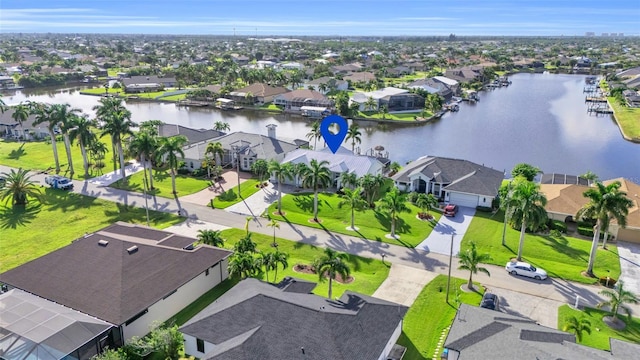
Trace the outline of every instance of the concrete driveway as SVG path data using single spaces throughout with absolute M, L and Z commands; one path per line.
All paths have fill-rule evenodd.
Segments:
M 640 294 L 640 244 L 636 244 L 622 241 L 617 243 L 620 264 L 621 266 L 621 274 L 620 279 L 624 281 L 624 288 L 636 294 Z
M 557 328 L 557 310 L 559 306 L 566 304 L 565 302 L 519 292 L 502 288 L 488 288 L 487 291 L 496 294 L 499 299 L 499 311 L 507 314 L 526 317 L 531 319 L 544 326 L 552 328 Z
M 455 217 L 448 217 L 442 216 L 428 237 L 415 248 L 417 249 L 442 254 L 449 255 L 451 244 L 451 236 L 454 235 L 453 246 L 453 255 L 457 254 L 460 250 L 460 244 L 462 239 L 468 228 L 475 213 L 475 208 L 461 207 Z

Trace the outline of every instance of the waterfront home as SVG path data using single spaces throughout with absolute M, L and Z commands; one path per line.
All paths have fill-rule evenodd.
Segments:
M 5 90 L 18 89 L 23 87 L 21 87 L 16 85 L 12 76 L 0 76 L 0 90 Z
M 159 77 L 155 75 L 151 75 L 147 76 L 133 76 L 129 78 L 124 78 L 120 80 L 123 85 L 125 93 L 134 93 L 151 92 L 160 91 L 167 87 L 172 87 L 176 86 L 177 82 L 174 77 Z
M 342 91 L 346 91 L 348 88 L 348 82 L 344 80 L 340 80 L 335 78 L 326 76 L 320 78 L 305 82 L 302 86 L 303 89 L 308 89 L 312 88 L 317 91 L 325 95 L 330 91 L 336 91 L 334 90 Z
M 468 67 L 470 68 L 465 68 L 447 69 L 445 73 L 446 77 L 457 81 L 461 83 L 467 83 L 479 80 L 481 76 L 482 68 L 476 67 Z
M 290 92 L 278 95 L 274 99 L 274 104 L 282 107 L 285 112 L 302 114 L 302 110 L 301 108 L 305 106 L 322 107 L 332 109 L 335 103 L 326 96 L 318 91 L 305 89 L 299 89 Z
M 640 107 L 640 92 L 631 90 L 623 90 L 623 95 L 628 106 L 631 107 Z M 640 82 L 640 76 L 639 78 L 639 84 Z
M 289 90 L 283 87 L 275 87 L 262 83 L 255 83 L 229 93 L 228 98 L 238 103 L 251 105 L 258 104 L 260 105 L 273 102 L 274 98 L 279 95 L 289 92 Z
M 354 360 L 387 359 L 402 331 L 403 319 L 409 308 L 405 306 L 346 290 L 339 299 L 329 299 L 310 293 L 315 287 L 315 283 L 287 277 L 277 285 L 250 278 L 243 280 L 179 328 L 183 334 L 186 354 L 201 359 L 259 359 Z
M 401 190 L 410 192 L 414 191 L 420 193 L 430 193 L 443 202 L 474 208 L 479 206 L 486 207 L 491 207 L 494 198 L 496 198 L 504 176 L 503 172 L 465 160 L 431 156 L 424 156 L 408 164 L 392 177 L 396 186 Z
M 10 107 L 2 113 L 0 113 L 0 136 L 16 139 L 30 140 L 35 139 L 41 139 L 49 135 L 48 126 L 48 122 L 45 122 L 34 126 L 35 119 L 35 115 L 31 114 L 28 116 L 27 120 L 20 125 L 12 116 L 16 109 Z
M 437 94 L 441 96 L 444 100 L 446 102 L 450 101 L 453 97 L 459 95 L 460 89 L 459 83 L 455 80 L 440 76 L 424 79 L 420 79 L 409 83 L 408 88 L 413 89 L 421 89 L 431 94 Z
M 158 135 L 162 137 L 170 137 L 180 135 L 184 135 L 187 139 L 187 144 L 189 145 L 200 142 L 210 139 L 219 137 L 224 135 L 225 133 L 211 129 L 196 129 L 185 127 L 181 125 L 173 124 L 162 124 L 158 126 Z
M 360 72 L 353 72 L 346 74 L 348 75 L 343 76 L 343 79 L 352 83 L 364 83 L 376 81 L 376 76 L 372 73 L 367 71 L 364 71 Z
M 385 87 L 385 88 L 369 92 L 355 92 L 349 100 L 349 104 L 358 103 L 360 111 L 377 111 L 383 107 L 387 108 L 389 112 L 398 111 L 403 111 L 420 110 L 424 108 L 424 98 L 418 94 L 412 93 L 407 90 L 393 87 Z M 371 97 L 375 102 L 374 108 L 368 107 L 368 102 Z
M 117 222 L 107 227 L 77 239 L 64 247 L 0 274 L 0 281 L 11 289 L 17 288 L 104 321 L 116 327 L 109 340 L 118 347 L 135 336 L 142 337 L 148 333 L 152 324 L 165 321 L 227 278 L 228 257 L 233 252 L 203 244 L 194 247 L 195 239 L 139 225 Z

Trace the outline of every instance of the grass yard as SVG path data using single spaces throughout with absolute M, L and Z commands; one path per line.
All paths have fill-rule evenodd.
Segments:
M 523 255 L 523 260 L 528 262 L 547 271 L 549 276 L 589 284 L 594 283 L 598 280 L 580 275 L 587 267 L 591 244 L 591 240 L 584 240 L 568 236 L 558 238 L 529 233 L 525 235 Z M 466 247 L 472 240 L 476 242 L 480 253 L 490 253 L 493 259 L 490 263 L 501 266 L 517 255 L 520 231 L 507 226 L 506 239 L 506 247 L 501 246 L 503 223 L 503 212 L 494 214 L 477 211 L 462 242 L 462 248 Z M 609 244 L 607 250 L 599 248 L 596 258 L 594 273 L 599 276 L 610 276 L 618 280 L 620 273 L 620 266 L 616 245 Z
M 283 110 L 274 104 L 272 103 L 267 103 L 269 104 L 265 104 L 259 107 L 260 110 L 262 110 L 274 112 L 282 112 Z
M 104 95 L 105 91 L 104 87 L 97 87 L 95 88 L 87 89 L 80 91 L 80 94 L 89 95 Z M 121 88 L 111 88 L 111 86 L 108 90 L 108 94 L 117 95 L 123 95 L 124 93 L 123 89 Z
M 353 117 L 360 118 L 368 119 L 385 120 L 390 120 L 408 122 L 415 122 L 417 117 L 423 117 L 427 118 L 433 115 L 433 114 L 427 111 L 419 111 L 408 113 L 384 114 L 384 119 L 382 113 L 370 111 L 361 112 L 363 111 L 358 111 L 358 114 Z
M 16 168 L 21 168 L 32 170 L 44 170 L 56 167 L 53 155 L 52 145 L 44 141 L 34 141 L 24 142 L 2 139 L 0 139 L 0 164 Z M 84 179 L 83 161 L 80 149 L 77 145 L 71 145 L 72 156 L 75 172 L 74 178 L 79 179 Z M 67 175 L 68 167 L 64 143 L 58 140 L 57 145 L 58 155 L 61 168 L 61 175 Z M 110 139 L 108 135 L 99 140 L 106 144 L 108 150 L 105 156 L 105 167 L 101 170 L 104 172 L 109 172 L 113 170 Z M 103 174 L 90 168 L 90 177 Z
M 355 215 L 355 224 L 360 230 L 356 232 L 345 229 L 350 226 L 351 212 L 349 208 L 339 206 L 341 199 L 337 194 L 319 193 L 318 208 L 318 217 L 322 222 L 319 224 L 308 221 L 313 218 L 313 194 L 308 192 L 303 194 L 287 195 L 282 198 L 282 209 L 285 216 L 273 215 L 277 210 L 277 201 L 270 206 L 268 216 L 278 220 L 327 230 L 348 235 L 359 236 L 364 238 L 413 248 L 425 239 L 433 229 L 434 223 L 420 220 L 415 217 L 420 209 L 408 203 L 411 213 L 402 213 L 396 223 L 396 234 L 401 237 L 397 240 L 389 239 L 384 236 L 390 232 L 390 219 L 385 213 L 375 210 L 357 211 Z M 431 211 L 437 221 L 442 215 L 436 211 Z
M 587 318 L 591 324 L 591 334 L 584 332 L 581 344 L 595 348 L 610 351 L 609 339 L 610 337 L 633 343 L 640 343 L 640 318 L 632 318 L 631 321 L 626 321 L 627 325 L 624 330 L 618 331 L 611 328 L 602 321 L 603 317 L 608 316 L 608 312 L 587 307 L 582 311 L 576 310 L 567 305 L 563 305 L 558 308 L 558 329 L 562 330 L 566 318 L 573 316 L 579 319 L 583 316 Z
M 203 178 L 196 178 L 191 176 L 181 175 L 176 175 L 176 190 L 179 196 L 189 195 L 205 189 L 209 186 L 210 181 Z M 154 190 L 150 190 L 149 193 L 158 196 L 166 198 L 174 198 L 171 177 L 168 170 L 154 170 L 153 182 Z M 110 185 L 110 187 L 125 190 L 143 193 L 143 189 L 144 173 L 141 171 L 128 177 L 126 185 L 120 180 Z
M 95 231 L 118 221 L 146 224 L 145 210 L 64 191 L 47 188 L 43 188 L 44 204 L 41 205 L 33 201 L 24 209 L 8 207 L 6 203 L 0 204 L 0 262 L 0 273 L 8 270 L 67 245 L 86 233 Z M 149 211 L 152 227 L 163 228 L 182 222 L 183 218 L 166 213 Z
M 213 204 L 215 208 L 220 209 L 224 209 L 241 201 L 261 190 L 255 186 L 261 182 L 256 179 L 249 179 L 240 184 L 240 197 L 238 197 L 237 192 L 237 186 L 230 188 L 223 194 L 217 196 L 214 200 Z
M 614 111 L 614 115 L 622 130 L 624 134 L 632 139 L 640 140 L 640 108 L 632 108 L 620 105 L 617 100 L 613 97 L 609 97 L 608 102 Z
M 450 305 L 446 303 L 446 294 L 447 276 L 440 275 L 426 285 L 423 289 L 405 316 L 403 326 L 403 331 L 398 341 L 399 344 L 408 348 L 403 360 L 418 360 L 431 359 L 436 355 L 439 360 L 442 348 L 435 354 L 442 331 L 450 326 L 456 314 L 456 299 L 459 294 L 459 302 L 477 306 L 482 298 L 482 293 L 467 293 L 460 290 L 461 285 L 466 284 L 466 280 L 452 277 L 449 298 Z
M 175 325 L 181 326 L 194 316 L 216 300 L 239 282 L 239 278 L 227 278 L 221 283 L 197 299 L 165 322 L 169 326 Z
M 160 100 L 167 101 L 171 101 L 178 102 L 178 101 L 186 99 L 186 95 L 188 94 L 184 93 L 186 94 L 181 94 L 166 96 L 161 97 Z
M 390 265 L 381 263 L 383 261 L 348 254 L 347 262 L 351 270 L 354 281 L 348 284 L 333 282 L 333 297 L 340 297 L 345 290 L 349 290 L 371 296 L 387 277 Z M 278 250 L 289 254 L 288 268 L 283 271 L 280 266 L 276 282 L 280 282 L 285 276 L 290 276 L 311 281 L 318 282 L 318 276 L 314 274 L 307 274 L 295 272 L 292 267 L 297 264 L 309 264 L 316 258 L 323 255 L 324 249 L 320 247 L 277 238 Z M 238 240 L 246 234 L 244 229 L 228 229 L 221 232 L 225 242 L 224 247 L 231 249 Z M 252 239 L 257 245 L 258 251 L 273 251 L 272 243 L 274 237 L 267 235 L 252 233 Z M 328 293 L 328 280 L 317 285 L 313 292 L 318 295 L 326 297 Z M 269 272 L 269 281 L 274 282 L 274 272 Z M 265 280 L 264 273 L 257 278 Z

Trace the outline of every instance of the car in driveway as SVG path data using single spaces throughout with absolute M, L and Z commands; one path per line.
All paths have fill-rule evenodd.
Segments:
M 443 214 L 446 216 L 452 217 L 456 215 L 459 209 L 459 208 L 457 205 L 453 204 L 449 204 L 445 206 Z
M 505 266 L 505 270 L 512 275 L 517 275 L 529 277 L 538 280 L 543 280 L 547 278 L 547 274 L 546 271 L 535 267 L 528 263 L 524 262 L 515 262 L 509 261 Z
M 497 295 L 489 292 L 485 292 L 482 298 L 480 305 L 480 307 L 492 310 L 499 310 L 499 299 Z

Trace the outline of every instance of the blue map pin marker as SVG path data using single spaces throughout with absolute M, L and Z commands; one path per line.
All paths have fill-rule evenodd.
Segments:
M 346 120 L 342 117 L 338 115 L 331 115 L 323 119 L 320 128 L 321 134 L 332 152 L 335 154 L 341 145 L 347 134 L 348 128 L 348 124 Z M 333 134 L 329 129 L 332 124 L 336 124 L 340 130 L 337 134 Z

